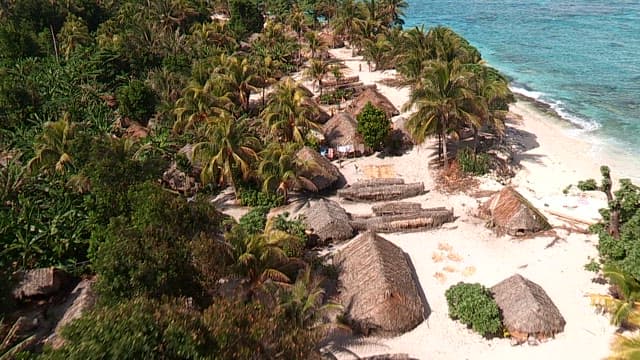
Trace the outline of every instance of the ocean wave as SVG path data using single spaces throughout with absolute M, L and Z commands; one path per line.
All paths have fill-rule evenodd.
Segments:
M 545 109 L 549 109 L 555 115 L 562 120 L 566 121 L 584 131 L 591 132 L 600 128 L 601 124 L 591 119 L 586 119 L 576 115 L 567 110 L 563 102 L 555 100 L 550 100 L 544 93 L 532 90 L 524 86 L 517 84 L 513 84 L 509 87 L 513 92 L 522 96 L 528 99 L 536 105 Z

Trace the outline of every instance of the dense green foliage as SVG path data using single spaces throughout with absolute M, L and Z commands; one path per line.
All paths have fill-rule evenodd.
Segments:
M 262 31 L 264 23 L 264 19 L 257 3 L 251 0 L 233 0 L 229 2 L 230 18 L 229 27 L 238 37 L 243 38 L 253 33 L 258 33 Z
M 121 115 L 143 124 L 147 123 L 151 115 L 155 114 L 155 108 L 157 101 L 156 96 L 152 90 L 139 80 L 132 80 L 127 84 L 117 89 L 116 96 L 118 103 L 118 108 Z
M 371 102 L 367 102 L 367 103 L 362 110 L 357 116 L 357 131 L 361 134 L 366 145 L 375 150 L 379 150 L 391 129 L 391 123 L 384 112 L 371 104 Z
M 598 188 L 597 183 L 595 179 L 588 179 L 586 180 L 582 180 L 578 182 L 577 187 L 579 189 L 582 191 L 593 191 L 598 190 Z
M 473 284 L 460 282 L 446 290 L 445 295 L 449 310 L 449 316 L 455 320 L 459 320 L 483 336 L 491 336 L 498 335 L 502 329 L 502 325 L 499 308 L 493 299 L 489 290 L 480 284 L 475 283 Z
M 458 151 L 457 156 L 457 160 L 460 167 L 463 172 L 476 175 L 482 175 L 486 174 L 489 170 L 489 159 L 488 155 L 484 154 L 475 154 L 472 149 L 465 148 Z

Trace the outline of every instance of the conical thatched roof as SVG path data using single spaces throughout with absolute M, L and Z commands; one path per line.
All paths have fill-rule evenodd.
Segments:
M 353 116 L 348 113 L 342 112 L 333 116 L 323 127 L 323 132 L 326 140 L 330 146 L 335 147 L 349 145 L 363 145 L 362 136 L 357 131 L 357 123 Z
M 313 234 L 315 234 L 322 243 L 341 241 L 352 238 L 354 231 L 350 224 L 350 217 L 347 213 L 338 203 L 323 199 L 310 203 L 300 211 L 299 215 L 303 215 L 303 220 L 308 230 L 312 230 Z
M 305 146 L 298 151 L 296 155 L 299 160 L 301 160 L 305 167 L 305 170 L 301 171 L 298 175 L 309 180 L 312 184 L 303 182 L 302 186 L 305 190 L 312 191 L 321 191 L 334 185 L 342 178 L 342 174 L 340 172 L 331 162 L 314 150 Z
M 411 330 L 423 321 L 428 314 L 427 305 L 423 300 L 409 260 L 401 249 L 387 240 L 372 232 L 367 232 L 354 239 L 339 252 L 335 255 L 334 262 L 341 270 L 339 278 L 340 294 L 340 300 L 347 312 L 347 317 L 358 329 L 366 334 L 373 332 L 379 335 L 396 335 Z
M 505 232 L 511 235 L 521 235 L 533 233 L 549 229 L 550 226 L 545 216 L 519 193 L 510 187 L 505 187 L 503 190 L 491 197 L 480 209 L 482 215 L 490 218 L 490 225 L 494 226 L 499 232 Z
M 562 332 L 566 323 L 558 309 L 541 286 L 517 274 L 506 279 L 492 287 L 491 291 L 496 302 L 502 313 L 503 323 L 512 336 L 518 337 L 525 341 L 529 334 L 538 337 L 550 337 L 557 333 Z
M 348 107 L 348 111 L 355 116 L 359 114 L 368 102 L 371 102 L 373 106 L 380 109 L 385 112 L 388 119 L 399 114 L 399 111 L 395 107 L 390 101 L 390 100 L 383 95 L 375 89 L 371 88 L 368 88 L 360 94 Z

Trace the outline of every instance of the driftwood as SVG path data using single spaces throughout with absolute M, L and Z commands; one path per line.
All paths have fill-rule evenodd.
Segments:
M 409 214 L 379 216 L 370 218 L 359 218 L 351 220 L 351 226 L 358 231 L 372 231 L 382 233 L 400 232 L 411 231 L 416 231 L 438 227 L 447 222 L 454 221 L 453 211 L 441 208 L 435 208 L 433 209 L 425 209 Z
M 424 183 L 412 183 L 410 184 L 403 184 L 359 187 L 357 186 L 344 189 L 338 191 L 338 195 L 344 199 L 348 200 L 363 201 L 378 201 L 397 200 L 416 196 L 424 193 Z

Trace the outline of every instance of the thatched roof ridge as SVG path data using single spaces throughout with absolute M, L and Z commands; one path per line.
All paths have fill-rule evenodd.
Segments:
M 324 199 L 320 200 L 309 204 L 298 213 L 303 216 L 303 221 L 308 230 L 312 230 L 313 234 L 317 235 L 319 239 L 322 243 L 341 241 L 349 239 L 353 237 L 354 231 L 350 223 L 350 216 L 338 203 Z
M 433 209 L 422 209 L 417 212 L 401 214 L 379 216 L 363 219 L 362 218 L 351 221 L 351 225 L 355 230 L 360 231 L 366 230 L 381 233 L 408 232 L 413 231 L 421 231 L 438 227 L 445 223 L 454 221 L 453 211 L 443 208 L 435 208 Z
M 420 182 L 418 183 L 401 184 L 393 185 L 369 186 L 360 187 L 360 186 L 351 187 L 339 190 L 338 195 L 344 199 L 356 201 L 381 201 L 398 200 L 413 197 L 424 193 L 424 184 Z
M 501 191 L 490 198 L 486 203 L 482 205 L 480 211 L 481 215 L 485 216 L 490 218 L 490 225 L 496 227 L 499 232 L 505 232 L 511 235 L 522 235 L 550 229 L 550 225 L 546 217 L 518 192 L 511 187 L 505 187 Z
M 374 214 L 378 216 L 385 215 L 406 214 L 419 212 L 422 208 L 421 203 L 396 201 L 397 202 L 390 202 L 372 206 L 372 210 Z
M 354 117 L 350 113 L 342 112 L 336 114 L 326 122 L 323 128 L 323 132 L 326 140 L 330 146 L 335 147 L 349 145 L 355 145 L 364 144 L 362 137 L 357 131 L 357 123 Z
M 310 148 L 305 146 L 296 153 L 296 157 L 307 167 L 304 170 L 299 172 L 298 175 L 308 180 L 313 184 L 309 184 L 303 181 L 302 187 L 306 190 L 311 191 L 321 191 L 331 187 L 337 183 L 343 177 L 338 168 L 327 159 L 316 151 Z
M 373 106 L 380 109 L 385 112 L 388 119 L 399 114 L 399 112 L 390 100 L 375 89 L 371 88 L 367 88 L 348 106 L 348 111 L 355 116 L 359 114 L 368 102 L 371 102 Z
M 317 123 L 322 124 L 326 123 L 331 117 L 322 107 L 320 107 L 316 101 L 310 98 L 305 101 L 305 104 L 313 109 L 313 115 L 312 120 Z
M 562 332 L 566 323 L 560 312 L 553 302 L 548 296 L 542 287 L 518 274 L 516 274 L 495 285 L 491 289 L 494 298 L 502 313 L 504 326 L 513 334 L 546 336 L 552 336 L 557 333 Z
M 357 327 L 366 334 L 372 332 L 382 335 L 395 335 L 411 330 L 426 318 L 426 305 L 423 301 L 409 261 L 402 249 L 387 240 L 372 232 L 367 232 L 354 239 L 335 255 L 334 261 L 341 269 L 339 278 L 340 292 L 340 300 L 348 312 L 348 318 Z

